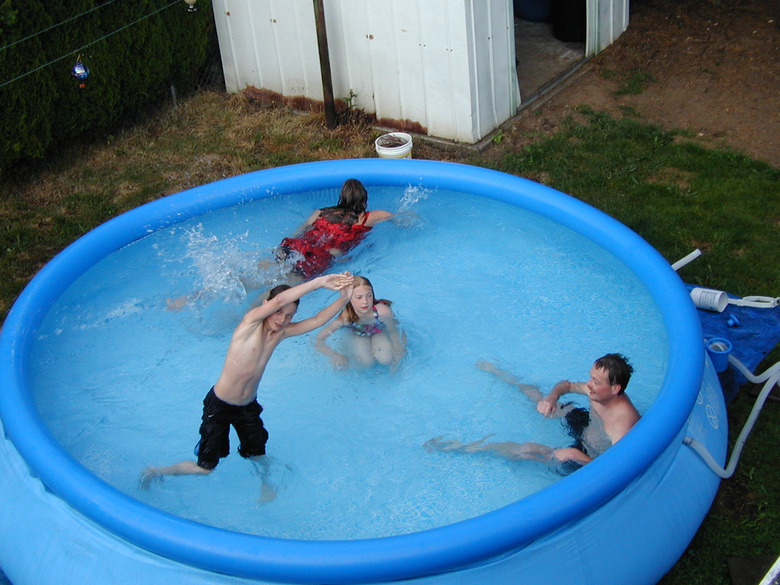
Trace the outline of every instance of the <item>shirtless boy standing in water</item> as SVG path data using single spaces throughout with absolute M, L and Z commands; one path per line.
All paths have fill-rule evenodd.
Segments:
M 141 484 L 145 489 L 152 480 L 168 475 L 208 474 L 217 466 L 219 459 L 229 454 L 229 436 L 230 424 L 236 429 L 240 441 L 239 454 L 254 461 L 264 455 L 268 434 L 260 417 L 262 410 L 256 399 L 259 383 L 273 351 L 283 339 L 307 333 L 322 326 L 342 310 L 352 295 L 353 277 L 348 273 L 321 276 L 294 287 L 280 285 L 271 290 L 268 298 L 260 305 L 247 312 L 233 333 L 223 368 L 217 382 L 204 399 L 203 415 L 200 430 L 201 439 L 197 449 L 197 462 L 185 461 L 166 467 L 148 467 L 142 473 Z M 312 317 L 296 323 L 291 322 L 302 296 L 320 287 L 340 291 L 340 298 Z
M 545 396 L 534 386 L 519 383 L 515 377 L 490 363 L 482 361 L 477 363 L 478 367 L 496 375 L 504 381 L 518 387 L 532 402 L 536 403 L 537 411 L 546 417 L 557 417 L 564 416 L 577 435 L 575 446 L 555 449 L 535 443 L 497 442 L 485 444 L 487 437 L 475 442 L 464 444 L 456 440 L 442 441 L 439 436 L 426 442 L 424 447 L 441 451 L 457 451 L 470 453 L 492 451 L 511 460 L 528 459 L 556 463 L 575 462 L 577 467 L 589 462 L 623 437 L 641 417 L 624 391 L 634 370 L 622 354 L 608 354 L 596 360 L 591 368 L 589 382 L 561 381 Z M 589 401 L 589 414 L 578 408 L 566 408 L 558 405 L 559 398 L 568 393 L 579 393 L 587 396 Z

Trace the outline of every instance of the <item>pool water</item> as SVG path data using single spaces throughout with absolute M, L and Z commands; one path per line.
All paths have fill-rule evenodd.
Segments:
M 494 456 L 426 452 L 422 443 L 435 436 L 471 441 L 493 433 L 493 440 L 535 441 L 561 447 L 571 443 L 558 420 L 544 420 L 518 391 L 473 366 L 478 359 L 490 359 L 546 391 L 561 378 L 584 379 L 594 358 L 615 350 L 630 355 L 637 371 L 627 391 L 642 413 L 650 406 L 666 372 L 667 342 L 661 316 L 641 282 L 607 251 L 556 223 L 507 203 L 437 190 L 369 189 L 370 207 L 400 212 L 398 220 L 377 226 L 362 245 L 333 270 L 349 270 L 372 279 L 377 297 L 390 299 L 408 340 L 408 355 L 396 373 L 383 369 L 336 371 L 314 348 L 314 333 L 284 342 L 275 352 L 258 391 L 269 433 L 270 479 L 278 495 L 272 502 L 261 502 L 259 470 L 236 454 L 237 442 L 232 434 L 233 453 L 208 477 L 172 477 L 146 491 L 138 488 L 141 469 L 194 458 L 203 397 L 218 377 L 233 328 L 260 291 L 245 291 L 243 281 L 280 276 L 256 268 L 278 242 L 297 228 L 315 208 L 333 204 L 338 190 L 272 197 L 212 212 L 155 233 L 108 256 L 72 285 L 46 316 L 33 351 L 31 382 L 35 403 L 51 432 L 72 456 L 98 477 L 131 496 L 173 514 L 215 526 L 264 536 L 313 540 L 370 538 L 420 531 L 483 514 L 534 493 L 561 477 L 544 466 L 533 462 L 511 463 Z M 321 289 L 302 298 L 298 318 L 310 316 L 335 298 L 335 293 Z M 179 311 L 166 311 L 166 300 L 193 291 L 204 291 L 198 300 Z

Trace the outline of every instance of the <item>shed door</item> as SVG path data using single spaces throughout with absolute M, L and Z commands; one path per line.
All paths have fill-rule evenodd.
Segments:
M 629 20 L 629 0 L 587 0 L 586 4 L 587 10 L 587 24 L 586 53 L 587 57 L 593 56 L 603 50 L 613 42 L 626 30 Z
M 588 57 L 593 56 L 607 47 L 625 30 L 628 24 L 628 10 L 629 0 L 513 0 L 515 17 L 515 41 L 517 72 L 522 102 L 530 101 L 563 79 Z

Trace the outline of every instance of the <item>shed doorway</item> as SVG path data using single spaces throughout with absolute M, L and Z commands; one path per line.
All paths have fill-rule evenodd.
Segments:
M 585 30 L 585 1 L 514 0 L 514 19 L 517 72 L 522 107 L 544 93 L 584 61 L 586 53 Z M 555 11 L 563 9 L 570 10 L 578 4 L 582 7 L 582 14 L 567 13 L 563 15 Z

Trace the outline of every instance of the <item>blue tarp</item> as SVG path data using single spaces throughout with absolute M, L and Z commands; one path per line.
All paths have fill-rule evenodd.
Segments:
M 769 308 L 746 307 L 729 304 L 722 313 L 714 312 L 698 309 L 705 340 L 717 337 L 728 339 L 732 345 L 732 354 L 750 370 L 756 374 L 761 374 L 754 370 L 780 341 L 780 306 Z M 719 377 L 726 401 L 730 402 L 736 395 L 740 387 L 747 382 L 746 378 L 730 365 Z M 738 299 L 741 297 L 727 293 L 729 298 Z M 690 290 L 694 285 L 687 285 Z

